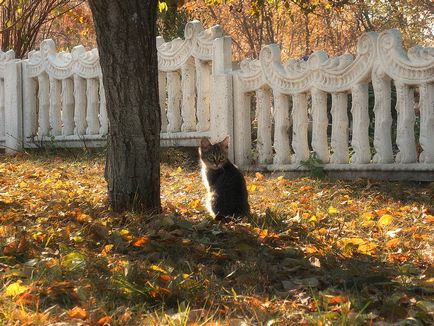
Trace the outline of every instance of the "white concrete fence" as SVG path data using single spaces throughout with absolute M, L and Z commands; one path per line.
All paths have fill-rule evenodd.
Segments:
M 231 38 L 224 35 L 219 25 L 206 30 L 196 21 L 186 25 L 184 38 L 165 43 L 161 37 L 157 39 L 159 66 L 160 103 L 162 116 L 161 146 L 197 146 L 201 136 L 207 136 L 216 141 L 229 134 L 233 141 L 231 156 L 241 168 L 286 171 L 298 171 L 302 162 L 308 161 L 314 153 L 325 170 L 343 174 L 357 172 L 369 176 L 375 172 L 408 178 L 417 173 L 424 176 L 416 178 L 434 180 L 434 48 L 414 47 L 406 51 L 402 48 L 400 34 L 396 29 L 379 33 L 366 33 L 359 39 L 356 58 L 348 54 L 332 58 L 322 51 L 314 52 L 307 61 L 291 60 L 282 64 L 279 46 L 272 44 L 262 49 L 259 59 L 242 61 L 239 69 L 233 69 L 231 50 Z M 86 52 L 82 46 L 75 47 L 71 53 L 56 53 L 53 40 L 44 40 L 39 51 L 32 51 L 26 60 L 15 60 L 12 52 L 0 53 L 0 145 L 11 151 L 40 146 L 49 143 L 53 146 L 94 147 L 104 146 L 108 128 L 104 91 L 97 49 Z M 375 99 L 373 112 L 369 112 L 369 99 Z

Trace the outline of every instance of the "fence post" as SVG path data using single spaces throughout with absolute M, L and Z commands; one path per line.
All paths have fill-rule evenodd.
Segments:
M 231 46 L 232 42 L 231 37 L 224 37 L 218 38 L 213 41 L 213 54 L 212 77 L 211 107 L 211 139 L 213 142 L 220 141 L 229 134 L 230 138 L 229 153 L 229 157 L 233 162 L 234 156 L 233 145 L 234 141 L 233 136 L 233 104 L 232 73 L 232 53 Z
M 22 96 L 22 79 L 21 60 L 13 60 L 5 64 L 4 78 L 5 100 L 5 145 L 7 154 L 12 154 L 22 149 L 23 147 L 23 129 Z

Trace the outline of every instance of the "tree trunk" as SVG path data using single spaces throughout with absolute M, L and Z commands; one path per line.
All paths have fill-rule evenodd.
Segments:
M 106 168 L 106 177 L 110 202 L 114 211 L 137 210 L 151 213 L 160 211 L 160 158 L 159 154 L 160 138 L 160 114 L 158 94 L 158 73 L 156 43 L 156 28 L 157 0 L 89 0 L 96 29 L 97 40 L 106 98 L 109 128 Z

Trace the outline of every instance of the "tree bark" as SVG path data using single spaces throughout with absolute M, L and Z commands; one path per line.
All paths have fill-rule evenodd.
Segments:
M 158 94 L 158 73 L 156 43 L 156 28 L 157 0 L 89 0 L 96 29 L 97 40 L 106 98 L 109 129 L 106 168 L 106 177 L 110 202 L 114 211 L 135 210 L 153 213 L 161 210 L 160 201 L 160 156 L 159 152 L 160 140 L 160 114 Z

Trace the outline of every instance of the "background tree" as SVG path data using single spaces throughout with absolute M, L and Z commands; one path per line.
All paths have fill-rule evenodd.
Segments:
M 346 52 L 354 52 L 358 39 L 363 32 L 370 31 L 380 32 L 389 28 L 398 28 L 402 33 L 405 47 L 410 47 L 416 44 L 427 45 L 433 44 L 433 35 L 432 22 L 434 18 L 434 6 L 430 0 L 392 0 L 388 1 L 376 0 L 188 0 L 183 6 L 189 13 L 191 17 L 201 20 L 208 26 L 220 24 L 233 39 L 234 45 L 234 58 L 239 59 L 247 57 L 258 57 L 259 51 L 263 46 L 272 42 L 281 45 L 283 58 L 297 58 L 316 50 L 324 50 L 331 55 L 337 55 Z
M 125 0 L 121 1 L 111 0 L 89 0 L 95 26 L 105 91 L 110 128 L 108 139 L 106 166 L 106 177 L 110 202 L 113 209 L 119 211 L 130 209 L 152 212 L 160 211 L 160 158 L 159 154 L 160 138 L 160 114 L 158 94 L 158 72 L 156 46 L 156 34 L 157 0 Z
M 50 35 L 51 23 L 57 18 L 68 12 L 69 12 L 83 4 L 84 0 L 0 0 L 0 35 L 1 49 L 4 51 L 11 49 L 15 50 L 16 57 L 21 58 L 29 51 L 33 49 L 37 41 L 41 34 Z

